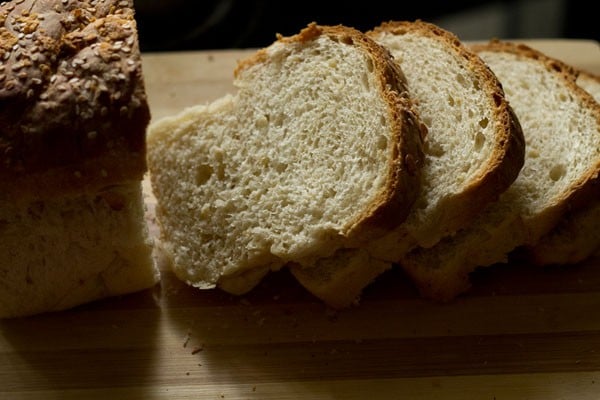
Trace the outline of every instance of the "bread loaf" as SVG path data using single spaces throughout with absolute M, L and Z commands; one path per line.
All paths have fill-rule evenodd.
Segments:
M 422 151 L 422 132 L 407 97 L 403 76 L 386 51 L 357 30 L 342 26 L 320 26 L 312 23 L 297 35 L 279 38 L 276 42 L 240 63 L 235 72 L 235 81 L 238 91 L 211 104 L 193 107 L 176 116 L 166 118 L 152 125 L 148 139 L 150 176 L 157 203 L 157 218 L 161 228 L 161 242 L 178 277 L 192 285 L 202 288 L 220 287 L 232 293 L 241 294 L 253 288 L 267 271 L 277 269 L 289 262 L 310 263 L 316 258 L 331 255 L 338 247 L 359 246 L 368 240 L 387 231 L 403 220 L 418 194 Z
M 524 141 L 519 123 L 505 99 L 502 87 L 494 75 L 479 57 L 466 48 L 455 35 L 432 24 L 420 21 L 396 21 L 383 24 L 367 34 L 389 49 L 406 76 L 409 92 L 416 104 L 416 108 L 428 131 L 423 172 L 423 189 L 413 209 L 405 221 L 387 235 L 372 241 L 366 246 L 370 257 L 364 251 L 353 254 L 351 250 L 345 250 L 328 259 L 320 260 L 313 269 L 292 265 L 292 273 L 304 287 L 333 307 L 346 307 L 354 302 L 365 286 L 416 246 L 429 247 L 468 224 L 486 205 L 495 200 L 515 179 L 523 163 L 524 155 Z
M 525 164 L 517 179 L 499 200 L 486 209 L 469 227 L 432 248 L 413 251 L 402 260 L 402 265 L 417 283 L 423 295 L 439 300 L 448 300 L 469 289 L 469 274 L 479 266 L 486 266 L 505 261 L 508 253 L 518 246 L 534 244 L 557 224 L 568 209 L 575 209 L 598 197 L 598 175 L 600 168 L 600 110 L 593 98 L 575 83 L 576 75 L 572 68 L 539 52 L 525 46 L 506 42 L 494 41 L 474 48 L 500 79 L 510 102 L 520 120 L 526 141 L 526 155 Z
M 140 56 L 132 1 L 72 1 L 55 2 L 27 0 L 1 3 L 0 11 L 0 317 L 13 317 L 63 309 L 104 297 L 132 292 L 153 286 L 157 281 L 158 275 L 151 257 L 152 246 L 147 234 L 141 190 L 141 181 L 146 170 L 145 155 L 145 131 L 150 118 L 142 77 Z

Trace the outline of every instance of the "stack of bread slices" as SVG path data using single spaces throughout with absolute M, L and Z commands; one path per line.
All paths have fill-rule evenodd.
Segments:
M 469 289 L 469 274 L 477 268 L 504 262 L 514 249 L 523 249 L 536 264 L 575 263 L 591 255 L 600 245 L 598 226 L 600 219 L 600 132 L 599 79 L 523 45 L 498 41 L 471 47 L 440 27 L 421 21 L 388 22 L 365 33 L 343 26 L 310 25 L 296 35 L 282 38 L 239 64 L 233 80 L 239 91 L 207 105 L 200 105 L 152 124 L 148 137 L 148 160 L 163 248 L 177 276 L 196 288 L 218 288 L 239 295 L 252 290 L 268 272 L 287 267 L 304 287 L 333 308 L 344 308 L 356 303 L 365 287 L 391 267 L 402 267 L 425 297 L 446 302 Z

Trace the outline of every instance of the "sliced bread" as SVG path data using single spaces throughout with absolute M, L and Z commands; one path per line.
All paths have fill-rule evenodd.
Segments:
M 428 131 L 423 172 L 423 189 L 406 221 L 390 233 L 369 243 L 367 247 L 371 257 L 366 257 L 364 252 L 357 252 L 353 261 L 351 249 L 319 261 L 312 269 L 293 265 L 291 271 L 304 287 L 333 307 L 344 307 L 353 303 L 366 285 L 400 259 L 408 251 L 417 246 L 429 247 L 468 224 L 486 205 L 495 200 L 516 178 L 524 160 L 524 141 L 519 123 L 505 99 L 501 84 L 481 59 L 463 45 L 455 35 L 432 24 L 420 21 L 386 22 L 367 34 L 388 48 L 406 76 L 410 94 L 415 101 L 417 110 Z
M 157 200 L 156 210 L 163 246 L 177 276 L 192 285 L 202 288 L 219 287 L 236 294 L 251 290 L 268 270 L 277 269 L 289 262 L 309 263 L 315 258 L 327 256 L 343 246 L 356 246 L 393 228 L 406 217 L 419 192 L 422 157 L 422 129 L 408 99 L 402 74 L 387 51 L 359 31 L 348 27 L 310 24 L 297 35 L 279 38 L 275 43 L 240 62 L 235 72 L 236 94 L 224 97 L 212 104 L 194 107 L 151 125 L 148 139 L 148 158 L 152 187 Z
M 565 264 L 572 264 L 580 262 L 592 255 L 600 246 L 600 199 L 591 199 L 590 203 L 580 208 L 569 210 L 558 226 L 549 233 L 545 235 L 533 246 L 527 248 L 531 260 L 538 265 Z M 583 71 L 579 71 L 576 83 L 593 96 L 596 101 L 600 103 L 600 77 Z
M 526 141 L 526 160 L 518 178 L 496 203 L 487 208 L 470 226 L 451 238 L 445 239 L 432 248 L 414 250 L 401 260 L 402 266 L 415 281 L 423 295 L 438 300 L 449 300 L 470 288 L 469 274 L 479 266 L 487 266 L 505 261 L 508 253 L 518 246 L 534 244 L 557 224 L 567 209 L 598 197 L 598 175 L 600 168 L 600 110 L 593 98 L 576 84 L 574 70 L 566 65 L 526 46 L 497 41 L 472 47 L 492 69 L 501 81 L 507 96 L 521 123 Z

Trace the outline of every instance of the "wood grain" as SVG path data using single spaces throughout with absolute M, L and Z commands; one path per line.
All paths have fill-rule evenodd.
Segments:
M 0 321 L 0 399 L 300 399 L 380 399 L 399 398 L 422 399 L 598 399 L 600 389 L 600 259 L 594 258 L 579 265 L 540 269 L 516 262 L 476 272 L 472 291 L 449 304 L 435 304 L 418 298 L 415 291 L 401 271 L 393 270 L 368 287 L 359 306 L 335 313 L 308 294 L 285 272 L 271 274 L 252 293 L 238 298 L 216 290 L 199 291 L 184 285 L 163 266 L 162 282 L 151 290 L 96 302 L 67 311 L 20 319 Z M 232 90 L 232 71 L 237 61 L 250 51 L 227 51 L 150 54 L 143 56 L 146 84 L 154 119 L 180 111 L 184 107 L 213 100 Z M 581 68 L 600 74 L 600 50 L 597 43 L 586 41 L 547 40 L 528 43 Z M 148 218 L 152 222 L 152 195 L 147 192 Z

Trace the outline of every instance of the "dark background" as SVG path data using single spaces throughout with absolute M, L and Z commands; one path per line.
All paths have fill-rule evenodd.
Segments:
M 591 10 L 594 1 L 540 0 L 485 1 L 420 1 L 382 0 L 342 1 L 306 0 L 298 2 L 263 0 L 134 0 L 142 51 L 162 51 L 233 48 L 265 47 L 275 40 L 275 34 L 280 33 L 286 36 L 296 33 L 312 20 L 320 24 L 344 24 L 366 31 L 386 20 L 411 20 L 419 18 L 436 24 L 455 33 L 463 40 L 486 40 L 492 37 L 505 39 L 518 38 L 574 38 L 599 40 L 598 27 L 600 23 L 595 12 Z

